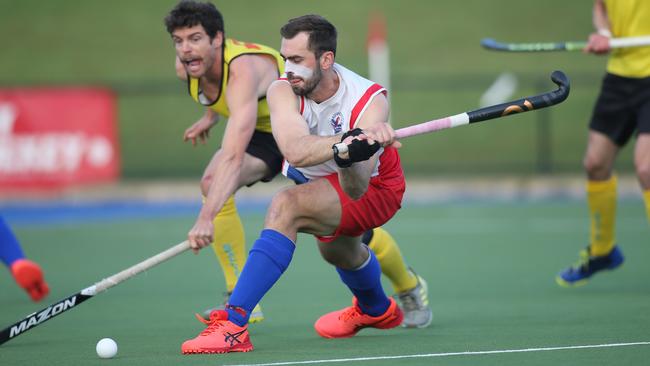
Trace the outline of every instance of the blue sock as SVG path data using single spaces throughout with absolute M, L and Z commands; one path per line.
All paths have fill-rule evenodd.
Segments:
M 295 248 L 295 244 L 283 234 L 275 230 L 265 229 L 253 245 L 240 276 L 229 300 L 229 306 L 245 309 L 245 315 L 231 308 L 225 309 L 229 314 L 229 320 L 240 326 L 244 326 L 248 321 L 251 312 L 269 289 L 273 286 L 290 264 Z
M 384 292 L 381 283 L 381 271 L 379 263 L 376 257 L 372 251 L 368 249 L 369 255 L 368 260 L 359 268 L 352 270 L 347 270 L 336 267 L 342 281 L 346 284 L 357 299 L 359 306 L 363 313 L 373 316 L 378 316 L 384 314 L 390 305 L 390 301 Z
M 16 260 L 24 258 L 24 254 L 21 248 L 17 239 L 4 219 L 0 215 L 0 260 L 9 268 Z

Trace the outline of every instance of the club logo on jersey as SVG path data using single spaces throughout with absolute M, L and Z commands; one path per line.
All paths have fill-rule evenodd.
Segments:
M 331 117 L 330 122 L 335 134 L 339 134 L 342 130 L 343 116 L 341 112 L 337 112 Z

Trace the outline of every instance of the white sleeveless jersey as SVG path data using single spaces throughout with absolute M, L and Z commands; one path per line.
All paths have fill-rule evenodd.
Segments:
M 355 124 L 359 121 L 374 97 L 381 93 L 387 94 L 387 90 L 378 84 L 366 79 L 338 64 L 334 64 L 334 69 L 337 73 L 339 78 L 339 87 L 336 93 L 326 101 L 319 103 L 299 95 L 300 111 L 308 126 L 311 135 L 326 136 L 338 135 L 355 128 Z M 333 159 L 315 166 L 295 168 L 307 178 L 312 179 L 329 175 L 338 172 L 338 167 Z M 378 174 L 379 161 L 372 174 L 373 177 Z M 285 160 L 283 172 L 287 171 L 288 164 Z M 380 156 L 383 152 L 383 147 L 379 152 Z

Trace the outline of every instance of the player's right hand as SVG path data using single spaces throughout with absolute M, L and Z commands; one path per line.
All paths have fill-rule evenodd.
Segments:
M 191 140 L 193 146 L 196 146 L 197 138 L 204 145 L 209 137 L 209 130 L 216 122 L 211 116 L 205 115 L 204 116 L 187 129 L 185 130 L 183 138 L 185 142 L 186 141 Z
M 199 252 L 199 250 L 205 247 L 210 245 L 213 241 L 214 227 L 211 221 L 206 219 L 198 218 L 194 225 L 188 234 L 188 241 L 192 250 L 195 254 Z
M 610 49 L 609 42 L 610 38 L 604 35 L 597 33 L 592 33 L 589 37 L 587 44 L 583 50 L 586 53 L 593 53 L 599 55 L 605 54 L 609 53 Z
M 373 125 L 363 129 L 363 134 L 354 138 L 359 139 L 367 139 L 369 144 L 378 143 L 383 147 L 390 146 L 397 148 L 399 148 L 403 145 L 396 139 L 395 131 L 390 124 L 386 123 L 377 123 Z

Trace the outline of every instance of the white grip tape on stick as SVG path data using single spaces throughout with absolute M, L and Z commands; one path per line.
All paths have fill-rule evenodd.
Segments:
M 641 36 L 637 37 L 613 38 L 609 40 L 610 48 L 618 48 L 633 47 L 650 45 L 650 36 Z

